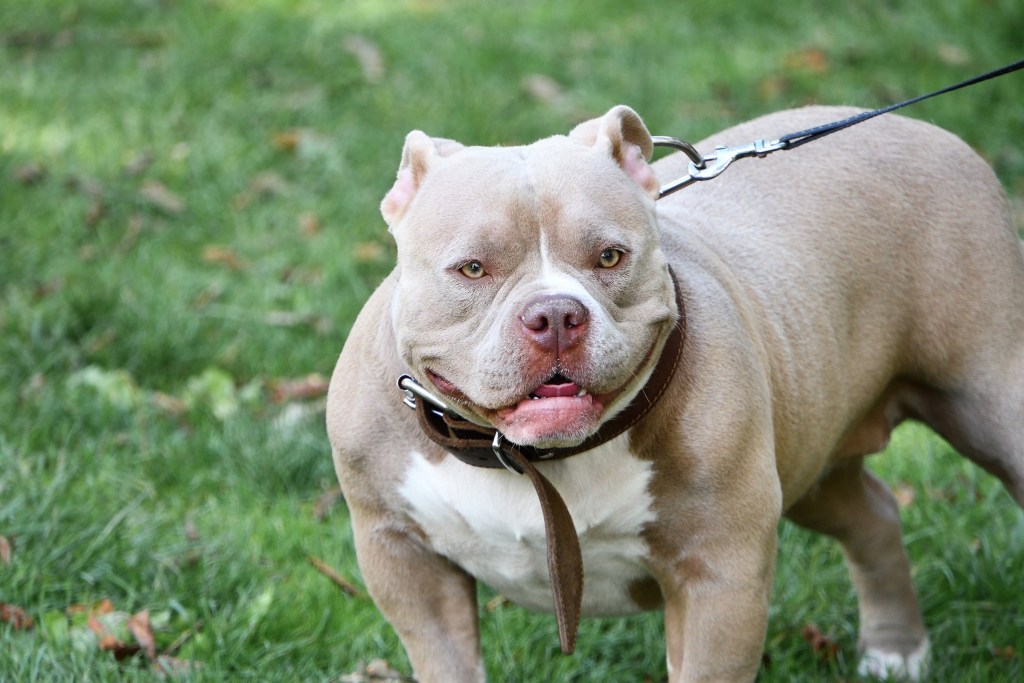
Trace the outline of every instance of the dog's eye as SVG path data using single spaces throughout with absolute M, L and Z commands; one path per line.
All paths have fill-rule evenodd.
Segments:
M 602 251 L 599 256 L 598 263 L 599 267 L 607 269 L 614 268 L 620 262 L 623 252 L 618 249 L 609 248 Z
M 484 267 L 479 261 L 473 260 L 462 265 L 458 270 L 466 277 L 472 279 L 478 279 L 482 277 L 486 274 Z

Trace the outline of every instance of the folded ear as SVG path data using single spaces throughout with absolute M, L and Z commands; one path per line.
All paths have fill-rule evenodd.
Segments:
M 637 113 L 628 106 L 618 105 L 603 116 L 580 124 L 570 132 L 569 137 L 602 150 L 613 158 L 624 172 L 651 196 L 656 198 L 658 194 L 659 184 L 648 162 L 653 152 L 653 145 L 649 131 Z
M 397 177 L 395 183 L 383 199 L 380 209 L 385 221 L 391 228 L 404 214 L 437 157 L 450 156 L 464 147 L 460 143 L 450 140 L 438 138 L 431 138 L 421 131 L 415 130 L 407 134 Z

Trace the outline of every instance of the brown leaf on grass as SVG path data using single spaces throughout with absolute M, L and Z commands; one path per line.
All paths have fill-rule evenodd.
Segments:
M 19 390 L 19 397 L 23 400 L 38 398 L 47 384 L 47 378 L 42 372 L 35 372 L 29 379 Z M 2 555 L 2 542 L 0 542 L 0 555 Z
M 313 513 L 316 520 L 323 523 L 329 513 L 337 504 L 343 500 L 343 496 L 340 487 L 336 486 L 324 492 L 318 497 L 314 507 Z
M 907 483 L 903 482 L 894 486 L 892 490 L 894 496 L 900 508 L 905 508 L 910 506 L 914 501 L 916 497 L 916 492 L 913 486 Z
M 556 103 L 564 97 L 564 87 L 552 78 L 542 74 L 531 74 L 522 80 L 522 87 L 525 92 L 532 97 L 542 103 L 551 105 Z
M 220 245 L 207 245 L 204 249 L 202 255 L 203 261 L 213 264 L 223 265 L 234 271 L 240 271 L 245 269 L 248 265 L 237 254 L 233 249 Z
M 86 227 L 91 228 L 95 227 L 105 215 L 107 211 L 107 205 L 101 200 L 94 200 L 86 214 L 85 221 Z
M 378 46 L 370 40 L 362 36 L 356 35 L 350 35 L 344 39 L 342 45 L 343 49 L 354 57 L 359 64 L 366 81 L 371 84 L 380 83 L 384 78 L 386 71 L 382 54 Z
M 10 623 L 15 630 L 31 630 L 34 626 L 34 620 L 22 609 L 16 606 L 4 603 L 0 603 L 0 623 Z
M 312 373 L 304 377 L 288 379 L 279 379 L 271 380 L 268 384 L 271 394 L 271 400 L 276 403 L 280 403 L 321 397 L 326 394 L 329 387 L 329 379 L 319 373 Z
M 105 598 L 94 605 L 76 604 L 69 606 L 66 610 L 67 614 L 72 615 L 85 612 L 94 615 L 100 615 L 112 613 L 114 610 L 114 606 L 111 600 Z
M 170 415 L 175 416 L 183 414 L 188 411 L 188 404 L 183 400 L 173 395 L 158 391 L 154 391 L 148 395 L 149 403 L 159 410 Z
M 818 48 L 808 48 L 788 54 L 784 59 L 784 64 L 787 69 L 792 70 L 799 70 L 819 74 L 827 72 L 830 68 L 829 60 L 825 52 Z
M 0 536 L 0 563 L 10 566 L 12 559 L 12 552 L 13 548 L 11 542 L 4 536 Z
M 363 597 L 363 592 L 351 582 L 343 577 L 321 559 L 310 555 L 306 558 L 310 565 L 337 585 L 343 592 L 351 597 L 359 598 Z
M 970 63 L 971 58 L 968 52 L 960 46 L 948 43 L 938 45 L 936 52 L 941 62 L 949 66 L 964 66 Z
M 162 654 L 157 657 L 154 666 L 161 675 L 173 677 L 184 676 L 203 667 L 202 662 L 191 660 L 185 660 L 168 655 Z
M 299 230 L 302 237 L 310 238 L 316 235 L 320 232 L 321 225 L 319 217 L 315 214 L 311 212 L 305 212 L 300 215 L 298 219 Z
M 151 166 L 155 159 L 152 153 L 148 152 L 141 152 L 133 155 L 122 167 L 122 174 L 131 178 L 140 176 Z
M 290 153 L 295 151 L 299 145 L 303 132 L 299 129 L 291 129 L 277 132 L 272 135 L 272 143 L 275 149 L 284 152 Z
M 835 659 L 840 650 L 840 646 L 833 640 L 821 632 L 815 624 L 807 624 L 802 631 L 802 636 L 811 648 L 812 652 L 823 662 L 830 662 Z
M 150 661 L 155 661 L 157 656 L 155 639 L 152 628 L 148 610 L 144 610 L 131 616 L 126 623 L 129 630 L 141 649 Z
M 158 181 L 152 180 L 147 180 L 139 191 L 140 196 L 150 205 L 164 213 L 171 215 L 178 215 L 184 212 L 187 208 L 186 204 L 182 198 L 173 192 L 163 184 Z
M 375 660 L 367 664 L 360 662 L 356 671 L 342 676 L 337 679 L 337 683 L 373 683 L 387 681 L 410 681 L 413 680 L 403 675 L 399 672 L 391 668 L 388 662 L 384 660 Z
M 68 189 L 94 199 L 102 199 L 106 192 L 102 182 L 95 178 L 86 176 L 73 175 L 68 177 L 64 182 L 64 186 Z
M 764 102 L 768 102 L 784 95 L 791 89 L 792 85 L 789 79 L 779 75 L 771 75 L 761 80 L 758 84 L 756 90 L 760 100 Z
M 16 167 L 13 172 L 13 177 L 15 181 L 22 185 L 27 186 L 37 184 L 45 180 L 47 173 L 46 169 L 41 163 L 33 162 Z
M 385 248 L 378 241 L 369 241 L 356 244 L 352 250 L 352 256 L 355 261 L 359 263 L 367 263 L 382 260 L 386 254 Z
M 74 38 L 74 33 L 69 28 L 57 32 L 36 30 L 21 31 L 4 35 L 4 41 L 9 47 L 24 48 L 62 48 L 70 45 Z
M 503 595 L 499 594 L 486 603 L 484 609 L 488 612 L 494 612 L 503 607 L 512 604 L 510 600 Z
M 1007 660 L 1007 661 L 1015 659 L 1017 656 L 1016 648 L 1012 645 L 1007 645 L 1002 647 L 995 647 L 991 649 L 993 656 L 999 659 Z
M 247 208 L 257 200 L 269 199 L 287 194 L 290 189 L 289 183 L 279 174 L 273 171 L 264 171 L 253 176 L 250 180 L 246 189 L 235 196 L 232 201 L 233 206 L 239 210 Z

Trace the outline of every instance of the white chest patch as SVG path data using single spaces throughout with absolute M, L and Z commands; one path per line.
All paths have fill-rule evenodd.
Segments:
M 447 557 L 513 601 L 531 609 L 550 611 L 552 607 L 543 518 L 537 496 L 527 477 L 501 470 L 472 467 L 450 457 L 434 466 L 418 452 L 412 452 L 410 468 L 398 492 L 409 502 L 411 515 L 427 535 L 435 551 Z M 585 573 L 583 612 L 589 615 L 611 615 L 635 612 L 639 609 L 629 594 L 630 583 L 646 578 L 645 559 L 649 550 L 639 533 L 645 524 L 655 519 L 648 487 L 652 466 L 629 455 L 625 434 L 585 455 L 536 465 L 563 497 L 579 535 Z

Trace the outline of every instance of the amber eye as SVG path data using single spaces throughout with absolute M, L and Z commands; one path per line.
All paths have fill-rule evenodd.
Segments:
M 602 251 L 599 257 L 598 262 L 599 267 L 607 269 L 614 268 L 620 262 L 623 252 L 618 249 L 609 248 Z
M 484 267 L 479 261 L 473 260 L 462 265 L 459 269 L 464 276 L 471 279 L 478 279 L 483 277 L 486 273 Z

